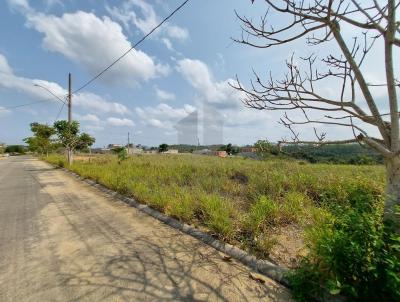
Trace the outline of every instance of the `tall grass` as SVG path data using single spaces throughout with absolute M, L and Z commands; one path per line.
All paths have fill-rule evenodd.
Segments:
M 360 192 L 367 192 L 373 196 L 378 196 L 383 193 L 384 183 L 384 170 L 382 166 L 360 166 L 317 164 L 313 165 L 301 163 L 294 160 L 281 160 L 259 161 L 236 158 L 224 158 L 190 155 L 146 155 L 130 157 L 122 162 L 114 155 L 100 156 L 85 160 L 76 160 L 70 169 L 84 177 L 90 178 L 114 190 L 134 197 L 140 202 L 145 203 L 185 222 L 205 226 L 217 236 L 250 249 L 264 249 L 266 255 L 273 242 L 270 237 L 271 230 L 284 226 L 293 224 L 302 226 L 316 222 L 325 215 L 329 204 L 333 203 L 339 206 L 345 206 Z M 46 160 L 56 165 L 65 165 L 64 159 L 57 155 L 50 155 Z

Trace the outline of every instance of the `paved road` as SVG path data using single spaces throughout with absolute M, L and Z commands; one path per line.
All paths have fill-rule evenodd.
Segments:
M 54 169 L 47 164 L 29 157 L 15 157 L 0 160 L 0 301 L 208 301 L 289 301 L 290 297 L 287 289 L 267 278 L 264 285 L 249 278 L 249 269 L 236 262 L 224 262 L 220 253 L 189 236 L 181 233 L 138 211 L 105 195 L 98 190 L 76 180 L 64 172 Z

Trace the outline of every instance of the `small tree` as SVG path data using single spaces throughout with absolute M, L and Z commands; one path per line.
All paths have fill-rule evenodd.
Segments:
M 162 153 L 168 151 L 169 146 L 167 145 L 169 144 L 162 143 L 164 144 L 160 144 L 158 149 L 159 153 Z
M 82 133 L 79 138 L 79 140 L 76 147 L 77 150 L 85 151 L 89 149 L 95 142 L 95 138 L 86 133 Z
M 55 129 L 49 125 L 37 123 L 30 123 L 31 130 L 34 136 L 23 139 L 28 145 L 29 150 L 35 152 L 39 152 L 48 156 L 49 151 L 51 151 L 54 146 L 51 138 L 55 133 Z
M 243 35 L 237 42 L 253 47 L 268 48 L 286 44 L 305 38 L 307 45 L 320 47 L 328 42 L 332 53 L 320 59 L 313 54 L 295 60 L 293 56 L 286 62 L 287 72 L 283 79 L 276 80 L 270 75 L 265 81 L 255 72 L 255 79 L 247 89 L 238 79 L 234 87 L 245 95 L 244 102 L 246 106 L 260 110 L 285 110 L 280 122 L 292 132 L 292 140 L 282 140 L 280 144 L 297 144 L 301 143 L 321 145 L 326 144 L 351 143 L 355 142 L 370 146 L 385 157 L 387 176 L 387 192 L 383 218 L 387 221 L 394 221 L 400 231 L 400 217 L 397 213 L 397 209 L 400 205 L 400 130 L 398 101 L 396 88 L 400 86 L 400 82 L 395 73 L 394 62 L 395 52 L 400 45 L 400 24 L 396 17 L 400 4 L 394 0 L 379 1 L 337 0 L 315 0 L 305 1 L 283 0 L 264 0 L 268 7 L 267 12 L 258 23 L 245 17 L 238 16 L 242 23 Z M 349 137 L 343 140 L 327 141 L 325 132 L 318 132 L 314 126 L 315 141 L 302 140 L 294 126 L 307 124 L 321 124 L 348 128 Z M 365 59 L 378 42 L 384 48 L 384 56 L 373 58 L 385 69 L 385 77 L 382 82 L 368 83 L 364 68 Z M 386 91 L 385 104 L 378 107 L 378 102 L 372 91 L 375 86 L 382 86 Z M 276 26 L 270 23 L 268 18 L 271 12 L 278 14 L 282 20 L 288 20 L 287 24 Z M 336 85 L 336 96 L 328 95 L 323 88 L 328 82 L 332 88 Z M 347 42 L 342 30 L 345 26 L 355 37 Z M 295 110 L 299 112 L 303 118 L 294 118 L 287 113 Z M 370 128 L 375 128 L 380 135 L 374 136 L 371 133 Z M 319 118 L 314 116 L 320 112 Z
M 239 153 L 239 148 L 237 146 L 233 146 L 231 143 L 227 143 L 229 144 L 220 147 L 219 150 L 222 151 L 226 151 L 228 155 L 234 155 Z
M 254 145 L 254 146 L 257 150 L 257 154 L 258 154 L 264 158 L 268 157 L 270 154 L 274 155 L 278 155 L 280 152 L 279 147 L 271 143 L 267 140 L 258 140 Z
M 78 146 L 83 147 L 87 147 L 94 143 L 95 139 L 89 135 L 85 133 L 79 134 L 79 122 L 73 121 L 70 123 L 64 120 L 54 122 L 54 128 L 59 141 L 67 150 L 67 156 L 69 166 L 73 163 L 73 152 Z

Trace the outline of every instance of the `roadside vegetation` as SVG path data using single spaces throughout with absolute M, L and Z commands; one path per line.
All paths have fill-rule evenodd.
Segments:
M 129 157 L 118 155 L 78 156 L 70 169 L 84 177 L 92 179 L 116 191 L 134 198 L 184 222 L 192 224 L 227 242 L 234 244 L 262 258 L 266 258 L 288 267 L 296 269 L 289 275 L 297 300 L 308 301 L 315 297 L 322 296 L 329 292 L 334 295 L 341 294 L 355 300 L 362 300 L 373 294 L 375 298 L 384 297 L 386 302 L 400 298 L 400 237 L 382 224 L 384 200 L 385 174 L 383 165 L 350 165 L 310 164 L 292 159 L 267 158 L 263 161 L 239 158 L 222 158 L 187 154 L 175 155 L 158 154 L 150 155 L 138 155 Z M 67 165 L 64 155 L 52 155 L 43 159 L 62 167 Z M 279 258 L 284 253 L 291 255 L 289 259 Z

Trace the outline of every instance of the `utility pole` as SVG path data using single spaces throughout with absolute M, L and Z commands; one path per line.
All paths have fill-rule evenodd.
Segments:
M 68 82 L 68 122 L 71 126 L 72 120 L 72 88 L 71 77 L 71 73 L 69 73 Z
M 68 78 L 68 126 L 71 127 L 72 121 L 72 88 L 71 73 L 69 73 Z M 67 157 L 68 163 L 70 166 L 73 162 L 73 157 L 72 146 L 68 146 L 67 149 Z
M 130 134 L 128 131 L 128 139 L 127 152 L 129 156 L 130 151 L 129 153 L 130 149 Z

